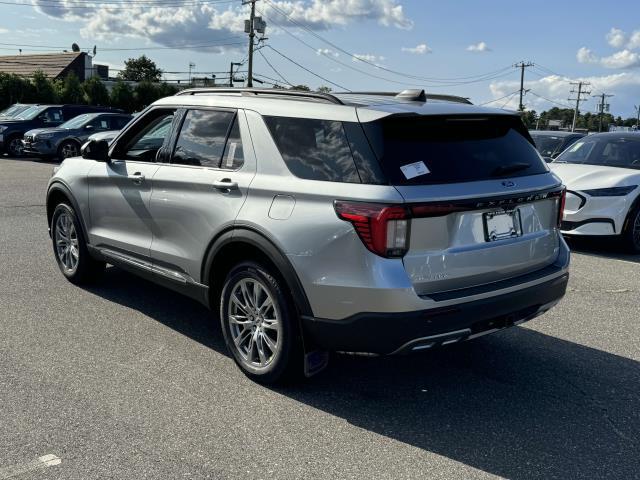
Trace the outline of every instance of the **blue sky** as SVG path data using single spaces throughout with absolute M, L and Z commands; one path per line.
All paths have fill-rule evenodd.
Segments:
M 260 51 L 277 72 L 257 53 L 254 70 L 264 78 L 316 86 L 336 84 L 352 90 L 397 90 L 407 87 L 425 87 L 428 91 L 452 93 L 470 97 L 475 104 L 493 101 L 492 106 L 516 107 L 519 73 L 510 66 L 522 59 L 537 64 L 526 71 L 526 106 L 541 111 L 555 105 L 566 105 L 572 79 L 590 81 L 592 94 L 604 92 L 616 95 L 609 100 L 613 114 L 625 117 L 635 115 L 634 106 L 640 104 L 640 2 L 624 0 L 609 4 L 592 1 L 513 1 L 323 0 L 259 0 L 256 7 L 268 21 L 267 46 Z M 74 40 L 86 51 L 97 45 L 96 63 L 106 63 L 115 68 L 121 67 L 125 58 L 145 53 L 169 73 L 167 78 L 187 78 L 188 62 L 194 62 L 199 75 L 228 70 L 230 61 L 244 61 L 246 54 L 246 38 L 241 29 L 247 10 L 239 0 L 106 0 L 90 4 L 88 0 L 32 0 L 35 6 L 0 5 L 0 31 L 3 39 L 2 54 L 11 54 L 22 48 L 23 54 L 69 47 Z M 320 79 L 284 58 L 279 52 L 327 80 Z M 594 111 L 597 103 L 590 97 L 582 111 Z M 13 4 L 28 0 L 6 0 Z M 128 47 L 134 50 L 109 50 Z

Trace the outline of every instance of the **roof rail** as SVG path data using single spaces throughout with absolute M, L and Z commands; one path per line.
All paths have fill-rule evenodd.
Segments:
M 402 92 L 374 91 L 355 91 L 345 93 L 348 95 L 358 95 L 381 96 L 395 97 L 399 98 L 410 99 L 409 97 L 414 96 L 405 94 L 405 92 L 420 92 L 420 90 L 406 90 Z M 435 100 L 442 100 L 458 103 L 473 104 L 468 98 L 454 95 L 442 94 L 435 94 L 425 93 L 426 100 L 432 99 Z
M 297 98 L 320 100 L 339 105 L 345 105 L 342 101 L 334 95 L 322 93 L 296 90 L 274 89 L 244 88 L 220 87 L 205 87 L 201 88 L 193 88 L 180 91 L 175 95 L 191 95 L 211 93 L 211 94 L 224 93 L 238 93 L 244 96 L 249 96 L 254 95 L 299 97 Z

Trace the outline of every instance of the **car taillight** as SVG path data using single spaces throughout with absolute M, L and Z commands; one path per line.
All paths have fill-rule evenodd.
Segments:
M 334 207 L 339 218 L 351 223 L 365 246 L 374 253 L 383 257 L 396 258 L 404 256 L 408 250 L 409 228 L 409 211 L 404 206 L 354 202 L 336 201 Z
M 563 218 L 565 206 L 566 198 L 566 188 L 563 188 L 560 194 L 560 196 L 558 206 L 558 212 L 557 227 L 560 229 Z

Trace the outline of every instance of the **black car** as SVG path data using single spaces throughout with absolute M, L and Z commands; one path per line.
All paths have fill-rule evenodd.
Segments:
M 56 127 L 69 120 L 81 114 L 88 113 L 109 112 L 122 113 L 122 110 L 114 109 L 107 107 L 101 107 L 82 105 L 34 105 L 12 118 L 4 120 L 0 120 L 0 151 L 8 153 L 11 156 L 17 156 L 21 155 L 23 147 L 22 139 L 25 132 L 33 129 L 40 128 Z
M 554 159 L 575 142 L 586 135 L 585 133 L 562 131 L 539 131 L 537 130 L 529 132 L 535 143 L 537 149 L 541 156 L 548 162 Z

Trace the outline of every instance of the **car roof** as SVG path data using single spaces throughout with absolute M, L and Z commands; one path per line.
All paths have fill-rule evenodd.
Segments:
M 444 95 L 427 95 L 421 90 L 404 91 L 399 94 L 380 92 L 321 94 L 322 93 L 271 89 L 227 88 L 204 88 L 185 90 L 174 96 L 163 98 L 153 104 L 157 106 L 212 106 L 253 110 L 262 115 L 273 116 L 288 116 L 302 118 L 318 118 L 341 121 L 368 122 L 394 114 L 449 115 L 518 115 L 514 112 L 475 106 L 463 97 Z
M 579 136 L 581 137 L 586 135 L 586 134 L 579 132 L 558 131 L 548 130 L 529 130 L 530 135 L 549 136 L 565 137 L 574 136 Z
M 614 139 L 618 138 L 621 139 L 625 139 L 640 140 L 640 132 L 636 131 L 637 132 L 608 132 L 596 133 L 589 135 L 589 139 L 593 138 L 604 139 Z

